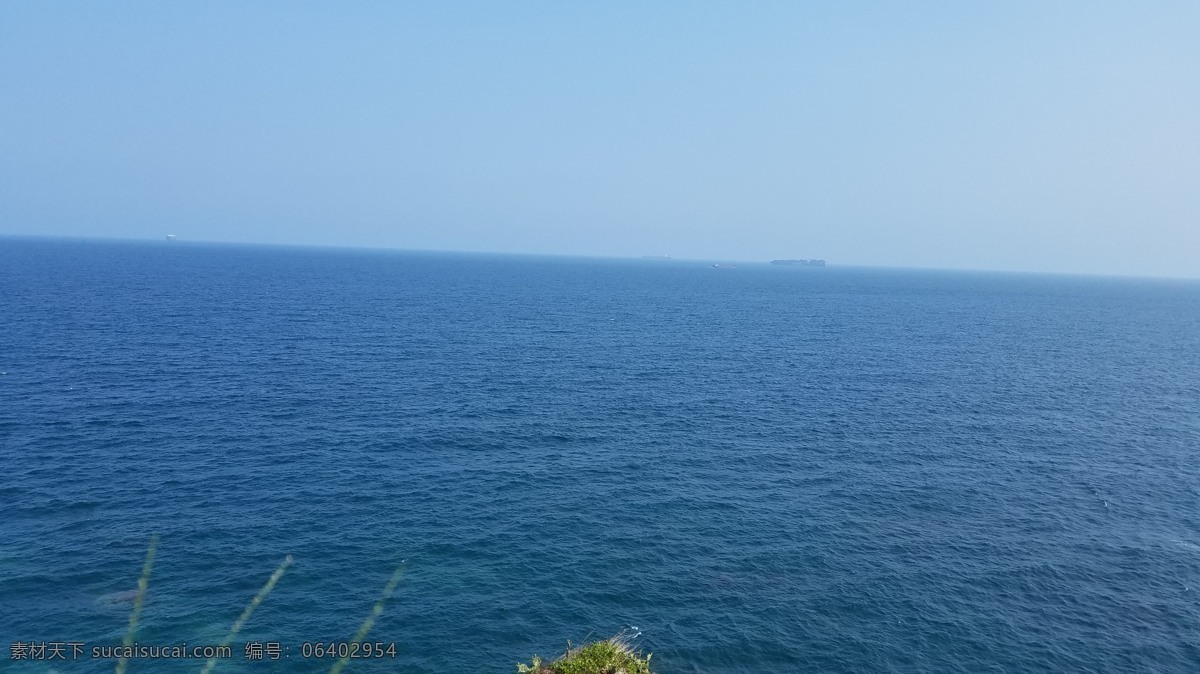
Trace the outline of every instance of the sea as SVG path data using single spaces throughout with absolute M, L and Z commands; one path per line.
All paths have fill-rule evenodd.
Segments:
M 1200 672 L 1200 285 L 1199 281 L 732 263 L 599 259 L 223 245 L 0 238 L 0 649 L 0 671 L 20 673 L 115 672 L 112 645 L 230 647 L 214 673 L 328 672 L 364 626 L 369 630 L 345 672 L 513 673 L 536 654 L 550 660 L 574 645 L 623 633 L 661 674 L 838 672 Z M 207 660 L 185 655 L 127 660 L 129 674 L 199 672 Z M 282 565 L 284 573 L 256 604 L 253 599 Z

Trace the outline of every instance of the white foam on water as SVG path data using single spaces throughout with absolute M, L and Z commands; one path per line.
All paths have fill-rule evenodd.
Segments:
M 1195 552 L 1200 552 L 1200 545 L 1190 542 L 1176 539 L 1172 539 L 1171 542 L 1182 548 Z

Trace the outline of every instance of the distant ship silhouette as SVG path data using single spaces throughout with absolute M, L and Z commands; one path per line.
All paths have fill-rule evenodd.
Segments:
M 770 261 L 770 264 L 777 265 L 803 266 L 825 267 L 827 263 L 822 259 L 780 259 Z

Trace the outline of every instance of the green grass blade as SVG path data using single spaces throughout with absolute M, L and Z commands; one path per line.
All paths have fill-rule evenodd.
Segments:
M 292 555 L 288 555 L 281 564 L 270 577 L 266 583 L 252 599 L 232 626 L 224 639 L 218 646 L 222 648 L 230 645 L 237 634 L 256 608 L 273 588 L 293 561 Z M 209 674 L 217 664 L 218 659 L 214 657 L 209 659 L 200 674 Z
M 351 644 L 360 643 L 366 636 L 372 627 L 375 621 L 382 613 L 385 603 L 396 587 L 404 572 L 403 561 L 393 574 L 371 612 L 361 625 L 359 629 L 352 639 Z M 349 662 L 350 658 L 348 654 L 334 664 L 329 674 L 339 674 Z
M 152 535 L 150 539 L 147 553 L 141 574 L 138 581 L 138 587 L 130 617 L 127 632 L 123 642 L 125 648 L 132 646 L 140 616 L 149 579 L 153 565 L 158 539 L 157 535 Z M 127 668 L 128 658 L 123 656 L 118 659 L 115 670 L 117 674 L 124 674 Z

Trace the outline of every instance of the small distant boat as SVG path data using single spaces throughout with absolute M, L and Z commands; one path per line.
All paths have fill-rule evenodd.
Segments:
M 776 265 L 801 266 L 807 266 L 824 267 L 826 263 L 824 259 L 780 259 L 778 260 L 771 260 L 769 264 Z
M 733 269 L 737 268 L 733 265 L 721 264 L 714 264 L 710 266 L 715 269 Z
M 166 236 L 166 240 L 169 241 L 176 241 L 178 237 L 174 234 L 169 234 L 167 235 Z

